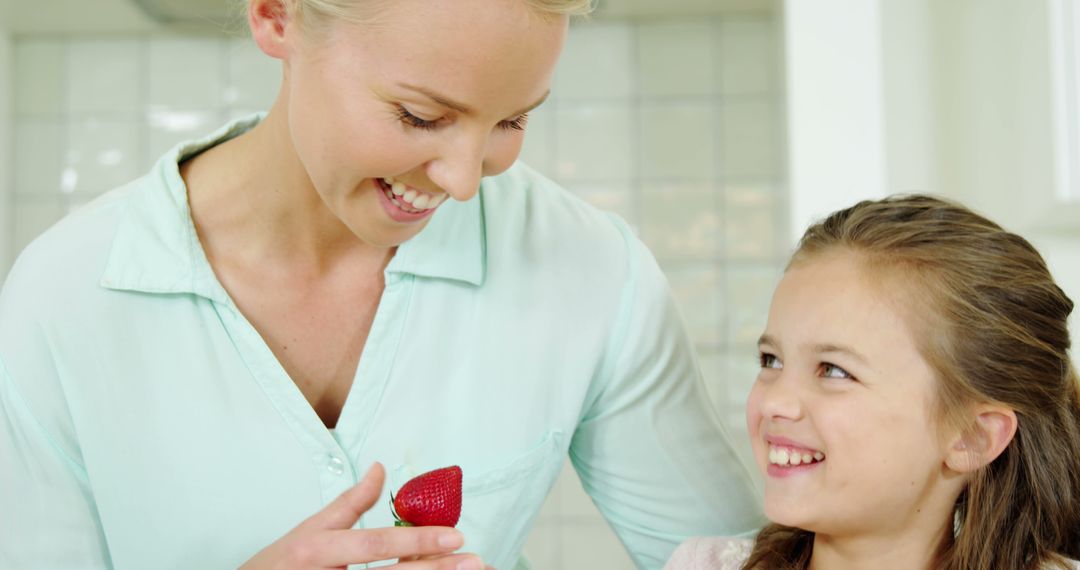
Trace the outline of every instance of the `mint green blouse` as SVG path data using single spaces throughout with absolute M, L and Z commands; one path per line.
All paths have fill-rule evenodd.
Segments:
M 546 496 L 568 456 L 593 500 L 641 568 L 660 568 L 679 542 L 690 536 L 746 534 L 762 523 L 751 481 L 710 408 L 691 346 L 663 275 L 649 253 L 620 220 L 593 209 L 521 164 L 484 182 L 477 199 L 443 204 L 423 233 L 401 246 L 385 271 L 385 289 L 336 430 L 328 430 L 216 278 L 195 234 L 177 162 L 254 126 L 257 116 L 228 125 L 206 139 L 176 146 L 144 177 L 111 192 L 59 222 L 22 252 L 0 294 L 0 568 L 234 568 L 352 486 L 375 460 L 388 466 L 386 495 L 357 527 L 392 526 L 387 496 L 411 476 L 454 463 L 464 470 L 462 529 L 467 547 L 500 570 L 527 565 L 519 555 Z

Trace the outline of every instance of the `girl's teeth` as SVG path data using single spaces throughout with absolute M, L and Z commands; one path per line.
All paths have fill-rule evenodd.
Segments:
M 786 448 L 770 446 L 768 453 L 768 460 L 770 464 L 782 466 L 791 466 L 808 465 L 817 461 L 822 461 L 825 457 L 823 453 L 818 451 L 812 453 L 805 453 Z
M 393 194 L 397 196 L 401 196 L 405 194 L 407 188 L 403 183 L 397 182 L 392 182 L 392 190 Z
M 412 206 L 417 209 L 426 209 L 429 207 L 431 200 L 428 195 L 421 194 L 413 199 L 411 202 Z
M 416 190 L 410 189 L 405 191 L 402 197 L 406 202 L 412 203 L 419 193 Z
M 388 186 L 392 186 L 393 185 L 395 181 L 393 177 L 387 177 L 383 179 Z

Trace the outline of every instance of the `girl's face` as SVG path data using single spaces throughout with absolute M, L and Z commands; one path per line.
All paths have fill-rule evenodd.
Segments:
M 765 511 L 773 522 L 813 531 L 821 535 L 888 534 L 909 528 L 913 521 L 948 515 L 958 490 L 955 474 L 950 475 L 945 464 L 948 444 L 931 410 L 935 397 L 935 375 L 919 353 L 913 337 L 884 281 L 870 282 L 854 254 L 837 250 L 793 266 L 784 276 L 773 297 L 766 330 L 760 341 L 761 369 L 747 404 L 747 422 L 756 461 L 765 476 Z
M 563 46 L 568 26 L 567 17 L 539 17 L 519 0 L 457 0 L 441 2 L 426 0 L 394 0 L 379 8 L 374 23 L 360 27 L 339 22 L 306 38 L 296 26 L 288 23 L 284 37 L 285 82 L 279 105 L 287 105 L 291 142 L 311 182 L 328 209 L 364 242 L 379 246 L 396 246 L 416 235 L 446 199 L 467 200 L 476 195 L 481 178 L 505 172 L 519 155 L 529 112 L 546 98 L 555 64 Z

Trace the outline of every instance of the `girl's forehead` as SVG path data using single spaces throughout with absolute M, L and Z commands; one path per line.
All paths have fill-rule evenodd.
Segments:
M 826 345 L 851 346 L 868 357 L 890 353 L 913 353 L 918 345 L 907 320 L 906 295 L 890 286 L 888 278 L 874 279 L 855 255 L 836 255 L 803 261 L 793 266 L 784 275 L 776 291 L 770 310 L 768 328 L 771 336 L 786 344 L 811 347 Z

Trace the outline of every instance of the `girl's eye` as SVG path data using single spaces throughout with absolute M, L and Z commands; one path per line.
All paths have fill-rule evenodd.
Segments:
M 759 357 L 761 369 L 762 368 L 782 369 L 782 365 L 779 360 L 775 355 L 767 353 L 760 353 Z
M 527 123 L 529 115 L 526 113 L 511 120 L 503 121 L 499 124 L 500 128 L 507 130 L 524 131 Z
M 854 380 L 854 377 L 845 370 L 844 369 L 830 363 L 822 363 L 819 368 L 821 376 L 826 378 L 843 379 L 849 379 Z
M 425 130 L 434 130 L 438 125 L 438 121 L 429 121 L 416 116 L 409 112 L 406 108 L 399 106 L 397 112 L 398 119 L 403 123 L 414 128 Z

